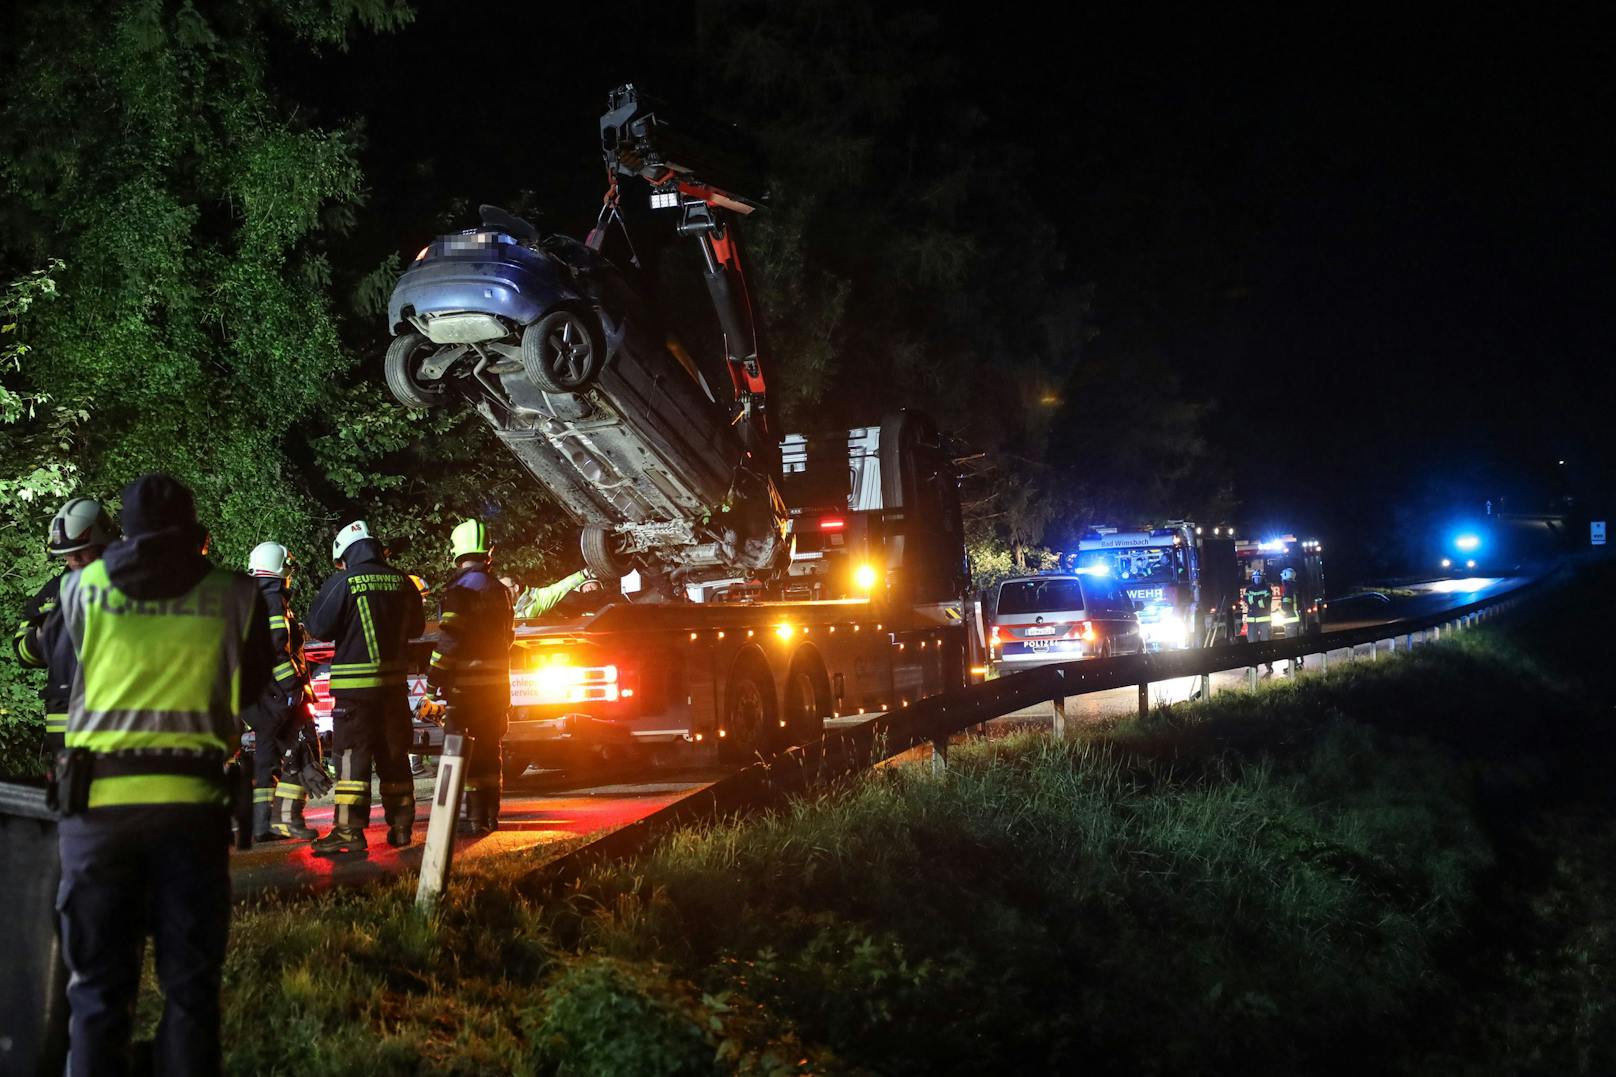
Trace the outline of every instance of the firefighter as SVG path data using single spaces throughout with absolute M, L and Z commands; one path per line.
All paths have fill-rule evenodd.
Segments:
M 429 684 L 444 694 L 449 705 L 445 731 L 470 735 L 473 745 L 466 773 L 463 830 L 477 835 L 497 829 L 502 775 L 500 742 L 506 730 L 510 697 L 510 652 L 513 636 L 513 613 L 509 591 L 491 573 L 492 552 L 483 523 L 467 519 L 454 529 L 450 548 L 457 569 L 443 591 L 439 641 L 430 662 Z
M 254 732 L 253 787 L 253 840 L 312 839 L 318 834 L 304 822 L 304 807 L 310 795 L 323 795 L 331 786 L 320 762 L 318 734 L 308 707 L 314 698 L 304 657 L 305 633 L 289 604 L 288 592 L 295 563 L 285 545 L 263 541 L 250 552 L 249 569 L 264 599 L 274 660 L 271 685 L 245 711 L 242 718 Z
M 1281 609 L 1286 619 L 1286 636 L 1292 638 L 1301 636 L 1305 630 L 1305 607 L 1301 604 L 1295 568 L 1287 567 L 1281 571 Z M 1291 672 L 1294 676 L 1301 671 L 1305 664 L 1304 656 L 1299 656 L 1291 661 Z
M 51 757 L 62 748 L 75 661 L 71 648 L 64 639 L 53 654 L 40 641 L 40 631 L 58 604 L 59 589 L 65 573 L 80 570 L 99 559 L 104 549 L 118 536 L 113 522 L 98 502 L 87 498 L 73 498 L 63 505 L 51 521 L 47 546 L 49 557 L 64 559 L 67 571 L 50 578 L 24 608 L 24 617 L 13 636 L 13 650 L 22 667 L 47 669 L 46 682 L 41 691 L 45 720 L 44 752 Z
M 372 765 L 379 779 L 388 844 L 399 847 L 410 845 L 415 812 L 413 780 L 408 757 L 412 737 L 407 683 L 409 642 L 425 630 L 421 596 L 410 577 L 386 563 L 381 543 L 371 537 L 366 523 L 360 519 L 341 528 L 333 542 L 332 557 L 339 571 L 325 581 L 304 625 L 311 637 L 335 641 L 329 684 L 333 702 L 333 751 L 336 770 L 334 827 L 311 845 L 317 856 L 364 851 L 370 814 Z
M 1272 605 L 1272 593 L 1265 583 L 1262 571 L 1252 571 L 1249 582 L 1244 591 L 1244 618 L 1247 642 L 1268 642 L 1271 637 Z M 1265 663 L 1265 676 L 1271 676 L 1274 671 L 1271 663 Z
M 228 859 L 231 825 L 224 765 L 236 737 L 236 700 L 255 698 L 270 681 L 271 661 L 266 607 L 248 577 L 213 566 L 205 557 L 207 534 L 198 523 L 191 491 L 169 475 L 150 474 L 133 481 L 123 492 L 124 538 L 109 545 L 103 558 L 63 578 L 59 611 L 46 625 L 47 637 L 64 637 L 76 656 L 62 763 L 56 775 L 61 876 L 57 899 L 63 956 L 69 971 L 69 1074 L 128 1073 L 131 1028 L 147 929 L 153 936 L 164 1012 L 156 1033 L 154 1073 L 203 1074 L 220 1072 L 219 992 L 230 910 Z

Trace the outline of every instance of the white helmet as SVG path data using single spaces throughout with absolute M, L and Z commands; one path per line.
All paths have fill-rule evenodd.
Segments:
M 333 540 L 332 549 L 332 557 L 333 561 L 341 560 L 346 550 L 352 545 L 358 541 L 371 538 L 367 523 L 363 520 L 356 520 L 340 529 Z
M 249 558 L 249 572 L 255 576 L 277 576 L 284 579 L 289 577 L 295 562 L 286 547 L 278 543 L 267 541 L 254 546 Z
M 1289 582 L 1294 581 L 1296 577 L 1295 568 L 1287 567 L 1282 570 L 1281 575 L 1282 581 Z
M 106 547 L 117 537 L 117 530 L 107 513 L 97 501 L 87 498 L 74 498 L 63 504 L 51 521 L 48 544 L 49 556 L 57 557 L 95 547 Z

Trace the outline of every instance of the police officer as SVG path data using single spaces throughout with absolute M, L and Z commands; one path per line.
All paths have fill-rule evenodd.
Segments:
M 304 822 L 303 809 L 310 794 L 305 775 L 312 774 L 321 783 L 312 793 L 320 796 L 330 787 L 318 764 L 319 740 L 308 706 L 313 697 L 304 656 L 304 630 L 290 607 L 288 590 L 295 563 L 286 547 L 276 542 L 262 542 L 249 555 L 249 570 L 266 604 L 268 629 L 275 662 L 270 686 L 244 711 L 243 720 L 254 731 L 253 826 L 255 841 L 314 838 L 318 834 Z
M 58 612 L 46 624 L 47 645 L 64 636 L 77 659 L 57 780 L 64 816 L 57 827 L 62 875 L 58 896 L 63 956 L 70 971 L 69 1072 L 75 1075 L 127 1073 L 132 1013 L 140 977 L 144 934 L 152 933 L 164 1008 L 155 1043 L 155 1073 L 213 1074 L 220 1070 L 219 991 L 230 909 L 228 846 L 231 834 L 223 766 L 236 736 L 236 700 L 254 698 L 270 680 L 270 652 L 264 603 L 250 578 L 211 565 L 190 490 L 170 476 L 150 473 L 123 490 L 124 538 L 109 545 L 103 558 L 65 577 Z
M 1272 592 L 1265 582 L 1263 571 L 1257 570 L 1251 573 L 1250 580 L 1244 591 L 1244 620 L 1246 628 L 1246 638 L 1248 642 L 1268 642 L 1271 637 L 1272 607 Z M 1265 677 L 1273 674 L 1272 663 L 1266 663 Z
M 509 654 L 513 637 L 513 612 L 509 590 L 491 573 L 492 552 L 483 523 L 467 519 L 452 532 L 451 552 L 457 568 L 443 592 L 439 639 L 429 665 L 428 684 L 444 693 L 449 704 L 446 731 L 470 735 L 474 743 L 466 770 L 464 830 L 477 835 L 497 829 L 502 778 L 500 741 L 506 731 L 510 698 Z
M 41 692 L 45 716 L 44 752 L 51 757 L 63 746 L 68 700 L 75 662 L 71 646 L 62 638 L 54 654 L 48 651 L 40 640 L 40 632 L 51 612 L 56 609 L 63 572 L 47 581 L 25 607 L 24 618 L 13 636 L 13 649 L 21 666 L 47 669 L 46 682 Z M 80 570 L 100 558 L 105 547 L 115 539 L 118 532 L 99 502 L 86 498 L 74 498 L 62 505 L 49 525 L 48 556 L 65 560 L 68 572 Z
M 370 535 L 367 524 L 360 519 L 341 528 L 333 542 L 332 555 L 339 571 L 325 581 L 304 625 L 311 637 L 335 641 L 329 686 L 333 700 L 333 750 L 336 765 L 335 824 L 329 833 L 311 844 L 318 856 L 365 850 L 365 830 L 370 816 L 372 764 L 378 776 L 389 844 L 399 848 L 411 843 L 414 818 L 414 790 L 408 755 L 411 744 L 411 722 L 407 683 L 409 642 L 424 631 L 423 599 L 410 577 L 386 563 L 382 545 Z

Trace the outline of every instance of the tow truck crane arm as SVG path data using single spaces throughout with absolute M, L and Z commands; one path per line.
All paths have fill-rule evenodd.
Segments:
M 662 104 L 641 93 L 630 83 L 611 92 L 601 123 L 602 148 L 608 174 L 608 187 L 600 218 L 588 244 L 598 249 L 611 222 L 619 223 L 617 182 L 620 176 L 641 178 L 650 185 L 652 209 L 679 209 L 678 234 L 696 239 L 703 258 L 705 282 L 724 338 L 725 358 L 738 408 L 733 418 L 754 453 L 773 444 L 767 417 L 767 396 L 756 323 L 743 264 L 738 217 L 747 216 L 762 205 L 760 198 L 744 192 L 762 190 L 761 179 L 752 171 L 734 128 L 681 116 L 676 122 Z

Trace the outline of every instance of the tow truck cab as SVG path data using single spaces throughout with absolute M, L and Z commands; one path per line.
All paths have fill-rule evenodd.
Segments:
M 740 762 L 820 737 L 825 720 L 901 707 L 966 681 L 966 639 L 962 598 L 968 582 L 954 466 L 946 441 L 923 416 L 904 411 L 881 424 L 819 438 L 788 437 L 782 447 L 786 495 L 793 499 L 794 558 L 782 590 L 771 596 L 748 580 L 691 587 L 688 602 L 653 604 L 618 602 L 571 622 L 519 621 L 512 659 L 512 720 L 505 741 L 506 773 L 519 774 L 531 763 L 562 766 L 659 747 L 709 752 Z
M 1272 624 L 1276 635 L 1292 636 L 1322 630 L 1322 621 L 1328 606 L 1325 587 L 1322 543 L 1312 539 L 1299 539 L 1292 533 L 1260 539 L 1240 539 L 1235 544 L 1235 553 L 1243 588 L 1254 572 L 1260 571 L 1272 592 Z M 1239 612 L 1244 613 L 1243 596 L 1239 601 Z M 1292 580 L 1284 579 L 1287 569 L 1292 573 Z

